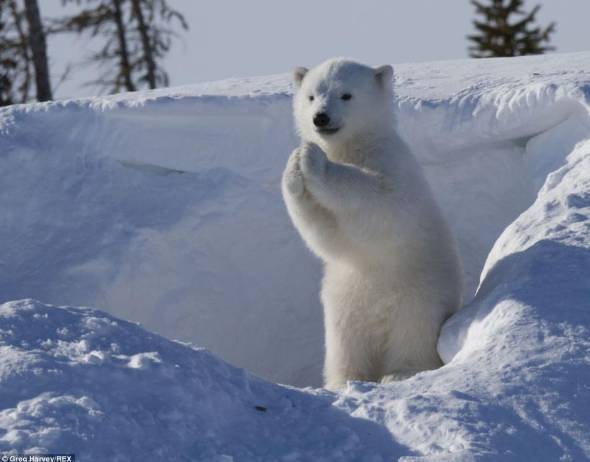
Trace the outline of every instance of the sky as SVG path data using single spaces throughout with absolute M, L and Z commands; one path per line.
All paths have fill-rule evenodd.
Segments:
M 170 5 L 184 14 L 191 28 L 181 34 L 164 62 L 173 86 L 220 79 L 284 73 L 299 65 L 312 66 L 332 56 L 348 56 L 372 65 L 468 58 L 466 35 L 472 32 L 473 7 L 467 0 L 300 0 L 287 2 L 283 0 L 168 0 Z M 542 26 L 555 20 L 558 28 L 551 41 L 559 52 L 590 50 L 590 33 L 586 21 L 590 14 L 590 0 L 526 0 L 526 6 L 543 5 L 537 19 Z M 83 84 L 96 77 L 96 69 L 82 63 L 86 54 L 97 44 L 84 37 L 65 36 L 51 39 L 48 44 L 54 84 L 58 82 L 67 64 L 74 65 L 68 79 L 58 86 L 56 97 L 88 96 L 99 93 L 99 88 Z M 56 17 L 65 12 L 59 0 L 41 0 L 40 4 L 43 16 Z

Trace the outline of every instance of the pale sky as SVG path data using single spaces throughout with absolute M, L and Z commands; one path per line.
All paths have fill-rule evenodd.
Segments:
M 174 86 L 212 80 L 289 72 L 296 65 L 312 66 L 332 56 L 347 56 L 373 65 L 466 58 L 468 44 L 465 36 L 472 31 L 473 8 L 468 0 L 234 0 L 169 0 L 169 4 L 184 14 L 191 28 L 174 45 L 164 63 Z M 557 28 L 552 41 L 558 52 L 590 50 L 590 31 L 587 24 L 590 17 L 590 0 L 526 0 L 527 8 L 539 4 L 543 5 L 537 19 L 542 26 L 556 20 Z M 86 39 L 71 36 L 53 39 L 48 43 L 53 77 L 57 81 L 67 63 L 80 61 L 93 43 Z M 70 78 L 58 88 L 57 97 L 93 95 L 99 91 L 95 88 L 82 85 L 85 80 L 92 80 L 96 71 L 85 65 L 78 65 Z M 40 0 L 42 12 L 45 16 L 59 15 L 63 10 L 60 0 Z

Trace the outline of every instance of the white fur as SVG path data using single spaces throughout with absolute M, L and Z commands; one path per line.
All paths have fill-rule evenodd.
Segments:
M 420 166 L 395 131 L 393 117 L 392 68 L 386 65 L 375 69 L 347 60 L 334 58 L 311 70 L 297 68 L 294 73 L 296 92 L 294 99 L 294 115 L 302 143 L 291 155 L 283 176 L 283 194 L 292 221 L 311 250 L 324 261 L 325 269 L 321 297 L 324 307 L 326 335 L 325 386 L 330 389 L 340 388 L 349 380 L 379 381 L 403 378 L 422 370 L 437 368 L 442 364 L 436 350 L 437 339 L 442 322 L 461 305 L 461 271 L 453 239 L 433 198 Z M 341 129 L 335 134 L 320 134 L 313 123 L 313 116 L 319 112 L 327 113 L 332 121 L 330 125 Z M 349 92 L 353 97 L 347 102 L 340 97 Z

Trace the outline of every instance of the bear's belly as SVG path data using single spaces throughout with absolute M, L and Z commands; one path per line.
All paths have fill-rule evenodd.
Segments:
M 384 347 L 403 350 L 403 343 L 409 338 L 420 338 L 429 345 L 422 345 L 427 351 L 434 351 L 436 339 L 445 314 L 438 299 L 439 295 L 427 278 L 391 270 L 386 273 L 363 271 L 354 268 L 331 265 L 326 267 L 322 288 L 321 298 L 324 307 L 326 324 L 347 335 L 354 335 L 360 341 L 371 343 L 378 350 Z M 391 344 L 400 343 L 399 347 Z

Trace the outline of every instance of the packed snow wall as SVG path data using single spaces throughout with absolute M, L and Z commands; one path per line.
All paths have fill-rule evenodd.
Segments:
M 4 175 L 0 187 L 1 220 L 0 301 L 34 297 L 48 303 L 97 306 L 167 336 L 204 346 L 230 362 L 272 380 L 297 385 L 319 385 L 323 352 L 322 317 L 318 294 L 321 275 L 320 264 L 307 251 L 288 220 L 279 191 L 280 173 L 290 152 L 297 144 L 290 113 L 290 88 L 287 75 L 217 83 L 95 99 L 13 107 L 0 111 L 0 165 Z M 578 142 L 588 137 L 589 53 L 523 59 L 449 62 L 396 66 L 396 92 L 399 129 L 424 166 L 438 200 L 458 239 L 465 269 L 466 302 L 474 294 L 488 253 L 503 230 L 533 203 L 548 174 L 558 169 Z

